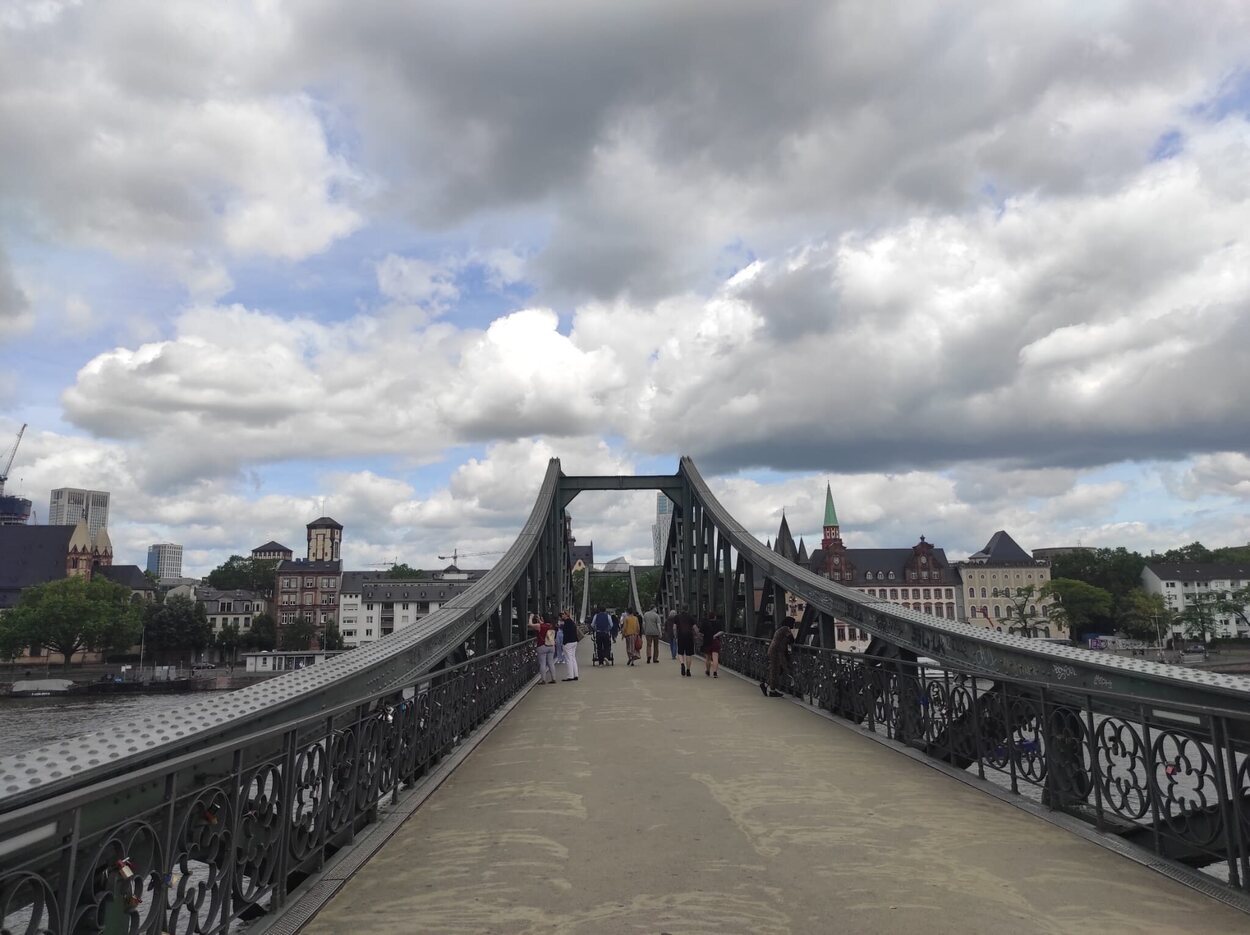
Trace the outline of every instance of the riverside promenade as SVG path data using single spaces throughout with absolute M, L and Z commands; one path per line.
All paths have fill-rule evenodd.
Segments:
M 667 654 L 659 665 L 595 669 L 584 663 L 580 682 L 534 687 L 455 772 L 302 930 L 307 933 L 409 933 L 528 935 L 659 935 L 828 935 L 832 933 L 1242 933 L 1250 931 L 1249 916 L 784 699 L 764 699 L 755 685 L 724 671 L 719 679 L 681 677 Z

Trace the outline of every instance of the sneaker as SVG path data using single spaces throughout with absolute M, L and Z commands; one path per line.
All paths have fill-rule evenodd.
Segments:
M 710 677 L 711 675 L 710 671 L 706 670 L 705 671 L 705 677 Z
M 765 682 L 759 683 L 759 687 L 762 693 L 767 698 L 769 693 L 767 686 Z
M 681 666 L 681 676 L 683 676 L 684 677 L 687 673 L 685 664 L 683 663 Z
M 712 674 L 712 678 L 718 678 L 718 674 L 717 672 L 713 672 Z
M 783 693 L 778 691 L 772 691 L 768 693 L 769 697 L 777 698 L 784 697 Z

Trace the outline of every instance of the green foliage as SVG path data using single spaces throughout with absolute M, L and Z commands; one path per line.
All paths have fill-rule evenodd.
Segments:
M 236 659 L 238 650 L 244 639 L 238 626 L 232 623 L 225 623 L 215 637 L 214 644 L 223 659 L 232 662 Z
M 1114 601 L 1113 596 L 1109 591 L 1080 580 L 1065 578 L 1055 578 L 1042 587 L 1040 595 L 1055 598 L 1056 604 L 1052 606 L 1050 618 L 1067 625 L 1071 639 L 1079 641 L 1081 635 L 1096 628 L 1099 621 L 1107 619 L 1111 616 Z
M 387 573 L 387 578 L 409 580 L 418 578 L 423 574 L 422 570 L 413 568 L 405 563 L 399 563 L 393 565 Z
M 214 640 L 203 605 L 181 595 L 169 596 L 163 603 L 146 604 L 143 637 L 146 649 L 155 659 L 180 655 L 189 650 L 198 652 L 208 646 Z
M 253 619 L 250 631 L 242 636 L 241 644 L 245 650 L 256 651 L 272 651 L 276 648 L 277 642 L 276 622 L 271 614 L 263 613 L 258 615 Z
M 318 627 L 314 621 L 306 615 L 302 615 L 293 622 L 282 627 L 279 634 L 279 644 L 281 649 L 291 651 L 308 650 L 318 633 Z
M 1011 603 L 1013 611 L 1008 622 L 1008 633 L 1032 637 L 1037 634 L 1039 614 L 1036 605 L 1042 597 L 1036 586 L 1031 584 L 1009 592 L 1007 598 Z
M 624 610 L 632 604 L 628 575 L 623 573 L 596 573 L 590 577 L 590 603 L 592 607 L 602 606 L 619 611 Z
M 1116 617 L 1119 633 L 1130 638 L 1143 640 L 1151 643 L 1155 642 L 1164 634 L 1168 634 L 1171 623 L 1172 611 L 1168 608 L 1162 595 L 1149 593 L 1140 588 L 1135 588 L 1119 601 Z
M 345 648 L 345 644 L 337 624 L 332 622 L 327 626 L 322 643 L 322 648 L 328 650 L 341 650 Z
M 130 589 L 97 576 L 89 580 L 83 577 L 71 577 L 34 586 L 24 591 L 17 606 L 0 618 L 0 655 L 12 658 L 27 646 L 39 646 L 62 655 L 67 667 L 75 653 L 84 650 L 94 651 L 125 650 L 138 641 L 141 630 L 140 610 L 132 601 Z
M 1186 599 L 1186 608 L 1177 615 L 1177 619 L 1183 624 L 1185 636 L 1207 642 L 1215 635 L 1217 628 L 1217 615 L 1223 602 L 1221 596 L 1215 591 L 1200 592 Z
M 1208 563 L 1215 560 L 1213 552 L 1197 541 L 1196 541 L 1187 545 L 1169 550 L 1163 554 L 1162 560 L 1170 562 L 1197 562 Z
M 637 589 L 644 610 L 650 607 L 655 603 L 663 569 L 659 567 L 655 567 L 635 572 Z
M 210 587 L 222 590 L 247 590 L 268 596 L 272 596 L 278 560 L 258 560 L 233 554 L 228 560 L 209 573 L 206 580 Z

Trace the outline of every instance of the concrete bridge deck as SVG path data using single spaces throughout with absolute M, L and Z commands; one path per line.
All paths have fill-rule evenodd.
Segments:
M 586 935 L 629 933 L 784 935 L 921 932 L 926 933 L 1229 933 L 1250 931 L 1250 917 L 782 699 L 764 699 L 755 685 L 728 674 L 682 679 L 668 654 L 659 665 L 583 670 L 580 682 L 535 687 L 454 774 L 303 930 L 309 933 L 472 933 Z

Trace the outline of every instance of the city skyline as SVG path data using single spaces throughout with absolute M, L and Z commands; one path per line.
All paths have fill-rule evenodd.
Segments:
M 831 482 L 844 526 L 864 548 L 904 545 L 924 534 L 961 557 L 1001 527 L 1028 548 L 1080 544 L 1162 550 L 1198 539 L 1211 546 L 1250 542 L 1250 365 L 1250 193 L 1240 181 L 1250 145 L 1250 39 L 1237 3 L 1203 9 L 955 4 L 942 11 L 839 16 L 829 4 L 609 5 L 481 11 L 471 3 L 435 10 L 335 10 L 324 6 L 17 3 L 0 15 L 0 129 L 7 173 L 0 181 L 0 355 L 0 451 L 29 423 L 5 490 L 40 505 L 65 485 L 111 492 L 109 534 L 121 559 L 140 564 L 149 543 L 183 543 L 185 571 L 196 575 L 271 538 L 298 545 L 304 523 L 326 514 L 348 526 L 342 557 L 348 567 L 506 550 L 523 522 L 551 455 L 571 473 L 668 473 L 690 453 L 727 507 L 763 540 L 775 531 L 783 506 L 797 537 L 818 535 L 824 485 Z M 585 495 L 574 504 L 575 534 L 605 555 L 651 556 L 654 497 Z

